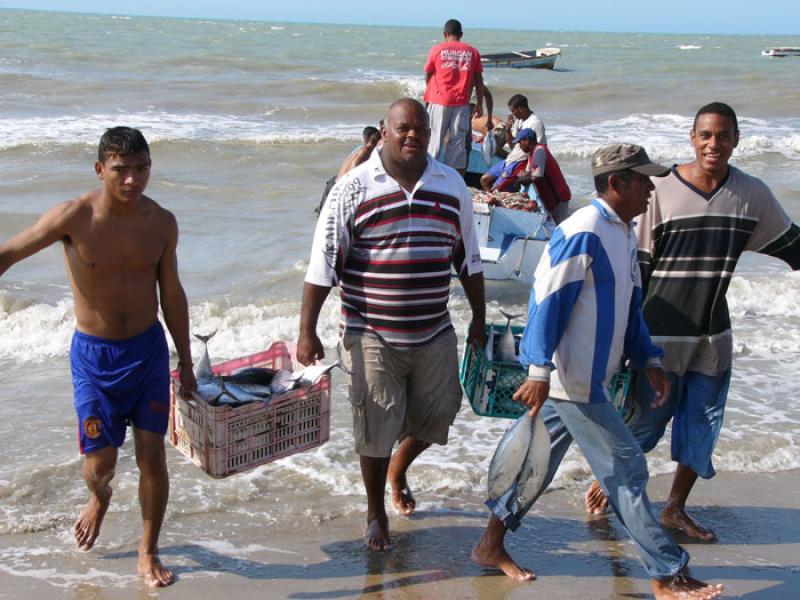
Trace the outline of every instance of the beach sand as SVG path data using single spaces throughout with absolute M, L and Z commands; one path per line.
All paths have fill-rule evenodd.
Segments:
M 102 540 L 127 540 L 116 544 L 101 541 L 92 552 L 47 552 L 48 548 L 64 546 L 70 524 L 63 524 L 45 532 L 0 536 L 0 549 L 6 557 L 17 547 L 41 547 L 41 553 L 24 568 L 10 564 L 0 566 L 0 598 L 71 598 L 85 600 L 158 597 L 185 600 L 267 598 L 323 599 L 356 598 L 492 599 L 499 598 L 648 598 L 651 585 L 634 549 L 615 517 L 587 517 L 582 510 L 581 485 L 545 493 L 518 532 L 509 536 L 509 551 L 523 564 L 535 570 L 539 578 L 533 583 L 514 583 L 501 574 L 472 565 L 469 554 L 487 519 L 486 511 L 465 511 L 455 505 L 426 512 L 424 494 L 418 498 L 420 510 L 413 518 L 390 515 L 394 539 L 393 551 L 383 554 L 368 552 L 361 543 L 362 517 L 331 515 L 265 527 L 253 522 L 249 536 L 227 537 L 235 518 L 239 527 L 242 515 L 172 514 L 162 536 L 162 560 L 174 570 L 179 580 L 168 589 L 149 591 L 135 575 L 136 563 L 135 522 L 122 523 L 110 513 L 101 535 Z M 764 475 L 723 473 L 710 482 L 700 482 L 693 497 L 697 519 L 716 529 L 721 541 L 715 544 L 692 544 L 680 539 L 692 556 L 692 574 L 702 580 L 726 583 L 726 597 L 769 599 L 800 598 L 800 470 Z M 672 478 L 661 476 L 651 481 L 649 490 L 658 511 Z M 208 533 L 200 543 L 189 541 L 181 532 L 202 529 Z M 116 577 L 111 585 L 100 583 L 109 572 Z M 302 503 L 302 490 L 293 498 L 280 500 Z

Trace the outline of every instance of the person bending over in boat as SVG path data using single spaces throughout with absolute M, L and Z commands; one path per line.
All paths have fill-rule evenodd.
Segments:
M 517 489 L 521 475 L 511 479 L 509 490 L 486 502 L 492 512 L 488 525 L 472 553 L 472 559 L 481 566 L 497 568 L 516 581 L 535 580 L 534 573 L 516 564 L 503 545 L 508 528 L 514 531 L 552 479 L 574 438 L 592 470 L 601 482 L 620 521 L 634 541 L 652 581 L 652 589 L 656 599 L 707 599 L 719 596 L 723 585 L 708 585 L 687 575 L 688 555 L 656 520 L 646 494 L 647 460 L 609 398 L 608 383 L 624 355 L 641 368 L 656 391 L 653 406 L 665 403 L 669 395 L 669 381 L 660 364 L 661 350 L 653 344 L 641 314 L 641 279 L 636 257 L 636 238 L 632 220 L 645 211 L 653 185 L 649 176 L 665 176 L 670 169 L 652 163 L 642 147 L 630 144 L 615 144 L 600 149 L 592 156 L 592 170 L 598 197 L 563 222 L 549 242 L 536 269 L 527 324 L 520 345 L 520 362 L 527 366 L 528 377 L 512 397 L 530 408 L 531 416 L 541 415 L 550 436 L 550 455 L 541 487 L 530 491 Z M 526 504 L 519 506 L 517 500 L 524 497 Z
M 533 129 L 524 129 L 512 140 L 519 152 L 516 158 L 507 157 L 505 161 L 496 164 L 480 177 L 481 188 L 485 191 L 509 191 L 514 192 L 519 191 L 523 182 L 522 177 L 528 167 L 531 154 L 537 142 L 536 135 Z M 530 183 L 530 176 L 525 182 Z
M 568 203 L 571 198 L 571 191 L 561 171 L 559 164 L 546 145 L 537 142 L 537 133 L 532 129 L 524 129 L 517 134 L 517 138 L 527 137 L 530 141 L 531 150 L 526 168 L 517 179 L 514 185 L 520 188 L 528 186 L 529 196 L 542 204 L 557 224 L 564 220 L 568 214 Z
M 95 170 L 102 187 L 49 209 L 37 222 L 0 246 L 0 275 L 18 262 L 55 243 L 61 241 L 75 305 L 76 327 L 70 351 L 75 408 L 77 413 L 80 452 L 84 455 L 82 471 L 90 496 L 73 529 L 79 547 L 88 551 L 94 545 L 110 502 L 117 451 L 125 439 L 127 422 L 132 424 L 137 464 L 140 470 L 139 491 L 144 532 L 138 550 L 138 568 L 148 586 L 167 586 L 175 577 L 158 559 L 158 539 L 167 503 L 169 486 L 164 444 L 169 412 L 169 354 L 164 332 L 158 318 L 159 298 L 165 321 L 176 346 L 181 385 L 185 395 L 197 388 L 191 364 L 187 299 L 179 279 L 176 254 L 178 228 L 174 215 L 143 194 L 152 168 L 148 144 L 140 131 L 125 126 L 108 129 L 100 140 Z

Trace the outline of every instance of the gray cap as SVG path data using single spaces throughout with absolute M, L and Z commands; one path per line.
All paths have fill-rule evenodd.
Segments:
M 670 172 L 670 168 L 651 162 L 644 148 L 638 145 L 621 143 L 623 144 L 612 144 L 601 148 L 593 154 L 591 163 L 592 167 L 592 177 L 617 171 L 630 170 L 644 175 L 661 177 L 666 175 Z

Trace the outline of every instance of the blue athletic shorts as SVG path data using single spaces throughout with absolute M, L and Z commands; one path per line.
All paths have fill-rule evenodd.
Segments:
M 80 450 L 82 454 L 93 452 L 109 446 L 120 447 L 124 441 L 128 423 L 139 429 L 164 435 L 167 431 L 169 411 L 169 354 L 164 331 L 158 320 L 149 329 L 133 337 L 121 340 L 108 340 L 76 331 L 73 336 L 70 355 L 74 393 L 74 403 L 78 418 Z
M 694 372 L 688 372 L 683 375 L 668 374 L 672 386 L 669 400 L 661 408 L 650 408 L 654 394 L 643 372 L 639 374 L 637 382 L 636 407 L 628 426 L 644 452 L 652 450 L 664 434 L 667 425 L 672 418 L 672 431 L 671 450 L 672 460 L 690 468 L 701 478 L 708 479 L 715 475 L 712 458 L 722 425 L 731 375 L 731 369 L 714 376 L 709 376 Z

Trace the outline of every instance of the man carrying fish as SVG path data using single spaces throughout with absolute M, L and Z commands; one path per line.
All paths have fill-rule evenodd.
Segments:
M 444 444 L 463 397 L 459 382 L 456 338 L 447 309 L 452 268 L 456 270 L 473 312 L 467 342 L 485 343 L 485 311 L 483 278 L 477 239 L 474 231 L 471 198 L 459 174 L 426 154 L 431 129 L 423 104 L 406 97 L 391 104 L 382 128 L 383 146 L 336 183 L 318 221 L 304 287 L 297 355 L 303 365 L 324 357 L 323 346 L 316 332 L 319 313 L 333 285 L 340 286 L 343 359 L 352 372 L 350 387 L 355 442 L 368 500 L 365 544 L 378 552 L 391 548 L 384 498 L 387 476 L 391 484 L 393 505 L 403 514 L 410 515 L 416 506 L 405 475 L 410 464 L 433 443 Z M 393 445 L 399 440 L 399 448 L 392 454 Z
M 598 197 L 561 224 L 550 241 L 537 268 L 529 308 L 529 318 L 520 346 L 520 360 L 528 369 L 528 377 L 513 397 L 532 409 L 523 419 L 540 416 L 544 423 L 536 432 L 537 417 L 524 430 L 515 425 L 513 435 L 525 435 L 530 446 L 547 430 L 550 440 L 549 458 L 538 489 L 518 489 L 532 467 L 523 463 L 518 476 L 502 477 L 503 461 L 493 461 L 489 481 L 510 481 L 506 492 L 491 489 L 488 504 L 493 514 L 471 557 L 482 566 L 495 567 L 518 581 L 534 580 L 534 573 L 516 564 L 503 546 L 507 529 L 517 530 L 521 520 L 552 479 L 573 439 L 577 442 L 625 529 L 635 542 L 651 578 L 655 598 L 715 598 L 722 592 L 722 586 L 705 584 L 687 575 L 688 554 L 675 543 L 653 515 L 646 492 L 647 464 L 643 454 L 609 398 L 608 383 L 625 356 L 644 370 L 655 392 L 653 404 L 664 403 L 669 394 L 669 381 L 660 365 L 661 350 L 653 345 L 641 314 L 642 294 L 633 219 L 646 211 L 652 185 L 649 176 L 665 176 L 670 170 L 651 162 L 644 148 L 629 144 L 614 144 L 600 149 L 592 156 L 592 172 Z M 536 452 L 528 453 L 525 463 L 536 461 Z M 504 439 L 500 445 L 515 443 Z
M 159 300 L 166 324 L 177 349 L 181 384 L 186 393 L 196 388 L 191 362 L 187 300 L 178 276 L 177 257 L 178 227 L 174 216 L 144 194 L 151 168 L 149 146 L 140 131 L 126 127 L 108 129 L 100 141 L 95 171 L 102 187 L 49 209 L 37 222 L 0 246 L 0 271 L 61 240 L 75 304 L 76 328 L 70 352 L 75 406 L 78 416 L 80 453 L 84 454 L 83 476 L 91 495 L 73 530 L 79 547 L 88 551 L 94 545 L 109 504 L 118 448 L 124 441 L 127 423 L 132 424 L 137 464 L 140 471 L 139 493 L 144 532 L 138 550 L 138 569 L 149 586 L 167 586 L 175 580 L 173 574 L 161 564 L 158 554 L 158 539 L 168 499 L 169 485 L 164 445 L 169 409 L 169 356 L 164 331 L 158 319 Z
M 665 350 L 664 367 L 673 383 L 670 398 L 659 410 L 647 409 L 652 392 L 643 381 L 636 399 L 638 408 L 628 426 L 645 452 L 652 450 L 663 436 L 671 419 L 671 455 L 677 466 L 670 493 L 660 517 L 663 525 L 705 542 L 717 540 L 714 531 L 695 522 L 685 511 L 688 498 L 697 478 L 710 479 L 716 474 L 711 460 L 723 421 L 733 360 L 732 329 L 725 295 L 739 257 L 747 250 L 779 258 L 793 269 L 800 269 L 800 229 L 786 213 L 765 183 L 728 164 L 740 138 L 735 110 L 725 103 L 713 102 L 697 110 L 690 136 L 696 160 L 673 168 L 668 176 L 656 183 L 649 207 L 638 226 L 639 258 L 646 293 L 643 305 L 643 314 L 655 341 Z M 587 511 L 595 513 L 604 511 L 607 502 L 596 481 L 587 493 Z

